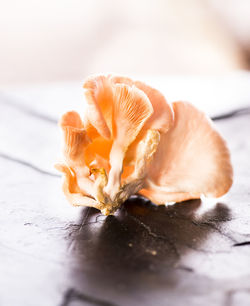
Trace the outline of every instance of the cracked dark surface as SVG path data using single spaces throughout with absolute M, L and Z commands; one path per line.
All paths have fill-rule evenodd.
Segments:
M 67 203 L 61 191 L 61 180 L 56 178 L 57 174 L 50 171 L 50 165 L 55 162 L 54 156 L 59 148 L 56 138 L 57 128 L 51 120 L 35 120 L 43 117 L 32 113 L 32 106 L 24 109 L 22 105 L 14 101 L 11 105 L 6 102 L 0 103 L 0 126 L 1 136 L 0 151 L 1 203 L 0 227 L 0 306 L 45 306 L 115 305 L 120 306 L 155 305 L 159 306 L 205 305 L 235 306 L 250 305 L 250 161 L 250 144 L 249 140 L 250 116 L 246 111 L 242 117 L 227 116 L 227 120 L 220 120 L 215 124 L 227 140 L 231 151 L 235 174 L 235 183 L 229 194 L 224 198 L 212 204 L 198 200 L 188 201 L 170 206 L 156 206 L 149 201 L 135 196 L 128 200 L 114 216 L 103 217 L 97 210 L 90 208 L 74 208 Z M 12 115 L 11 121 L 2 110 Z
M 69 306 L 73 303 L 77 302 L 81 304 L 88 304 L 100 306 L 116 306 L 116 304 L 112 303 L 102 300 L 100 300 L 77 291 L 75 289 L 71 288 L 72 289 L 67 290 L 63 298 L 63 301 L 61 305 L 59 306 Z
M 222 114 L 212 117 L 211 119 L 215 121 L 222 120 L 234 117 L 239 116 L 250 114 L 250 107 L 247 107 L 238 109 Z
M 48 175 L 54 177 L 61 177 L 61 176 L 47 171 L 37 167 L 28 162 L 14 157 L 0 152 L 0 158 L 5 159 L 11 161 L 15 163 L 17 163 L 26 167 L 28 167 L 41 174 Z
M 234 246 L 237 246 L 235 247 L 240 246 L 250 245 L 250 241 L 245 241 L 243 242 L 235 243 Z
M 10 106 L 29 116 L 34 117 L 38 119 L 43 120 L 49 123 L 56 124 L 58 120 L 57 119 L 37 111 L 31 107 L 29 107 L 21 103 L 20 102 L 20 101 L 17 102 L 9 97 L 2 94 L 1 95 L 0 103 L 4 105 Z

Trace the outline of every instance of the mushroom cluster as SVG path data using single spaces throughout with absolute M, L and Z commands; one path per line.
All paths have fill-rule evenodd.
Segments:
M 232 184 L 232 169 L 229 152 L 224 140 L 215 129 L 211 120 L 203 113 L 189 103 L 180 101 L 169 104 L 159 91 L 139 81 L 134 81 L 126 77 L 100 75 L 91 77 L 85 81 L 83 86 L 85 94 L 86 107 L 82 119 L 76 111 L 70 111 L 63 115 L 59 123 L 64 135 L 63 162 L 56 164 L 56 168 L 64 174 L 63 190 L 70 203 L 76 206 L 89 206 L 97 208 L 105 215 L 113 214 L 122 203 L 132 195 L 137 194 L 144 196 L 156 204 L 164 204 L 199 198 L 203 195 L 207 197 L 220 197 L 228 191 Z

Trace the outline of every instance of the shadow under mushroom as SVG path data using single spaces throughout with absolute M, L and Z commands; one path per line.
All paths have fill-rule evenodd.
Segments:
M 222 224 L 231 219 L 230 209 L 220 202 L 203 213 L 201 211 L 202 206 L 200 200 L 193 200 L 180 203 L 170 206 L 156 206 L 149 201 L 139 197 L 133 197 L 124 203 L 123 207 L 113 216 L 104 217 L 96 209 L 88 208 L 83 210 L 81 224 L 78 229 L 71 235 L 74 245 L 71 253 L 76 261 L 77 269 L 72 270 L 72 279 L 77 278 L 78 289 L 83 275 L 88 278 L 88 286 L 97 286 L 115 291 L 113 284 L 126 283 L 128 293 L 133 290 L 135 283 L 138 288 L 138 283 L 146 288 L 158 288 L 162 275 L 166 281 L 167 274 L 169 287 L 174 286 L 178 279 L 178 271 L 184 273 L 193 273 L 193 268 L 185 264 L 185 256 L 192 252 L 209 254 L 217 251 L 211 248 L 211 244 L 206 245 L 207 241 L 212 233 L 221 236 L 222 241 L 233 239 L 223 232 Z

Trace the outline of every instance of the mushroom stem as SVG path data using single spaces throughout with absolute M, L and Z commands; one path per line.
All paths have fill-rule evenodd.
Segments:
M 122 149 L 122 147 L 117 144 L 114 144 L 111 150 L 110 155 L 110 162 L 111 168 L 109 173 L 108 182 L 104 189 L 104 191 L 109 197 L 111 201 L 114 201 L 118 192 L 119 192 L 121 184 L 121 175 L 123 171 L 123 168 L 124 152 Z
M 123 203 L 127 199 L 128 199 L 130 195 L 137 193 L 142 187 L 143 189 L 145 176 L 147 175 L 147 171 L 148 165 L 151 161 L 160 141 L 160 132 L 153 130 L 148 130 L 146 135 L 144 139 L 139 144 L 137 151 L 137 157 L 134 171 L 127 179 L 121 188 L 121 192 L 119 196 Z

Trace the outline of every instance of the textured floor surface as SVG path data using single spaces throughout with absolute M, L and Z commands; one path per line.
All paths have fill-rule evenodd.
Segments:
M 61 191 L 61 179 L 51 167 L 59 150 L 59 134 L 56 124 L 42 113 L 32 110 L 32 106 L 22 105 L 22 101 L 6 102 L 6 97 L 0 96 L 0 170 L 1 183 L 0 203 L 1 207 L 0 220 L 0 306 L 51 306 L 114 305 L 125 306 L 148 305 L 165 306 L 200 305 L 243 306 L 250 305 L 250 142 L 249 138 L 250 124 L 250 114 L 216 121 L 216 125 L 228 142 L 231 151 L 235 174 L 235 182 L 229 194 L 217 203 L 203 203 L 197 200 L 189 201 L 166 207 L 157 207 L 147 201 L 135 197 L 129 200 L 115 216 L 103 217 L 97 210 L 88 208 L 72 208 L 66 201 Z

